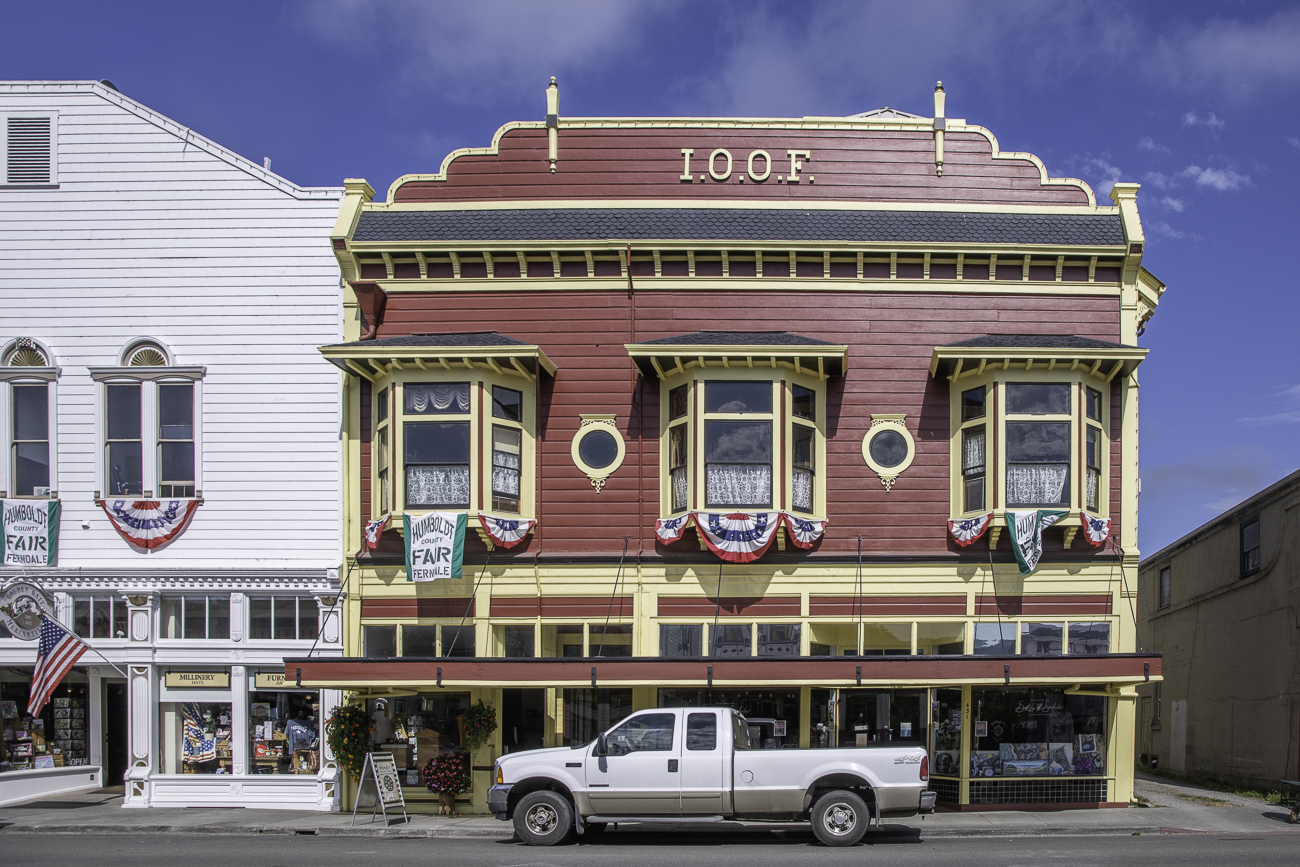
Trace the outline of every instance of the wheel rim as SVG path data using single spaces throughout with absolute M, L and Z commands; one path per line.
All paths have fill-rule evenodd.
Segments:
M 537 804 L 526 812 L 525 821 L 528 828 L 532 833 L 544 836 L 554 830 L 558 823 L 558 814 L 551 806 L 544 804 Z
M 856 811 L 850 804 L 843 802 L 835 802 L 827 807 L 823 812 L 823 825 L 826 831 L 832 835 L 839 837 L 845 836 L 853 832 L 859 822 Z

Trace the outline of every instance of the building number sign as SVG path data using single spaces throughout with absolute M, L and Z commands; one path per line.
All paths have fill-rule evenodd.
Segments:
M 779 156 L 775 158 L 766 150 L 754 149 L 742 164 L 745 170 L 738 173 L 737 180 L 741 183 L 748 181 L 762 183 L 771 180 L 774 164 L 778 172 L 774 180 L 779 183 L 815 182 L 815 176 L 802 174 L 806 162 L 812 162 L 811 152 L 807 150 L 786 150 L 785 156 L 789 161 L 788 172 L 781 172 L 782 161 Z M 740 167 L 730 151 L 724 148 L 716 148 L 707 158 L 706 173 L 698 173 L 698 181 L 702 182 L 709 178 L 717 182 L 729 182 Z M 696 152 L 691 148 L 682 148 L 683 171 L 678 180 L 684 182 L 696 182 L 696 176 L 691 165 Z

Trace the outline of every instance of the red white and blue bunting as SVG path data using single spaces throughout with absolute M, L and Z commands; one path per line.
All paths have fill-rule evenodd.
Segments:
M 788 534 L 793 544 L 802 549 L 810 549 L 824 534 L 828 521 L 824 519 L 817 520 L 796 516 L 788 512 L 783 514 Z
M 735 513 L 727 514 L 700 512 L 695 515 L 696 528 L 708 547 L 724 561 L 736 563 L 747 563 L 759 559 L 770 546 L 781 523 L 782 512 Z
M 1086 540 L 1094 547 L 1103 547 L 1111 534 L 1111 520 L 1090 515 L 1085 512 L 1081 512 L 1082 524 Z
M 364 544 L 368 550 L 375 550 L 378 546 L 380 537 L 387 526 L 391 518 L 391 512 L 376 520 L 365 523 L 363 534 Z
M 101 504 L 115 529 L 131 546 L 144 551 L 161 549 L 183 533 L 195 515 L 198 504 L 198 500 L 173 500 L 167 501 L 145 500 L 132 501 L 120 500 L 103 500 Z
M 680 540 L 684 532 L 690 525 L 694 517 L 694 513 L 686 513 L 685 515 L 669 518 L 657 519 L 656 524 L 656 534 L 659 540 L 665 544 L 671 544 Z
M 507 549 L 515 547 L 530 533 L 536 523 L 536 519 L 511 519 L 495 517 L 481 512 L 479 518 L 485 531 L 495 544 Z
M 959 520 L 949 520 L 948 525 L 951 536 L 959 546 L 969 546 L 983 535 L 988 529 L 991 524 L 992 512 L 980 516 Z

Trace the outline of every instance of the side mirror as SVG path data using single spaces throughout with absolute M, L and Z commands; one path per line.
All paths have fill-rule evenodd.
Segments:
M 594 753 L 595 756 L 607 756 L 608 754 L 607 738 L 605 733 L 601 733 L 597 738 Z

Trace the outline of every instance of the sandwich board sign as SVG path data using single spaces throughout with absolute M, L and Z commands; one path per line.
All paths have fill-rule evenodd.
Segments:
M 372 806 L 372 824 L 377 811 L 382 810 L 386 827 L 389 823 L 387 812 L 387 806 L 401 806 L 405 823 L 409 823 L 409 817 L 406 812 L 403 795 L 393 754 L 386 752 L 368 753 L 362 770 L 351 824 L 355 824 L 357 808 L 362 805 L 363 795 L 369 794 L 368 786 L 374 786 L 373 804 L 367 800 L 366 806 Z

